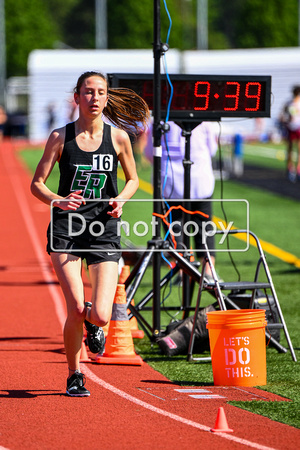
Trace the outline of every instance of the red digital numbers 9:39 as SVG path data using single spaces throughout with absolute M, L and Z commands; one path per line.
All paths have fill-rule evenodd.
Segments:
M 174 81 L 173 86 L 173 96 L 171 105 L 171 109 L 177 111 L 182 110 L 186 110 L 198 112 L 205 111 L 242 112 L 251 112 L 260 111 L 264 106 L 264 96 L 261 82 L 251 81 L 246 82 L 242 81 L 204 81 L 186 82 Z M 165 109 L 167 105 L 167 87 L 164 83 L 162 87 L 162 109 Z
M 224 84 L 212 83 L 205 81 L 196 81 L 194 88 L 194 109 L 197 111 L 216 110 L 233 111 L 259 111 L 261 103 L 261 96 L 262 90 L 260 82 L 251 82 L 244 83 L 233 81 L 228 81 Z

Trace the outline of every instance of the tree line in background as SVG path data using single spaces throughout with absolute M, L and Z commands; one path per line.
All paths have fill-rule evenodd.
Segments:
M 95 49 L 95 0 L 5 0 L 6 46 L 7 77 L 27 75 L 27 62 L 29 53 L 35 49 L 71 48 L 78 49 Z M 208 0 L 208 49 L 278 47 L 298 46 L 298 0 Z M 107 0 L 107 28 L 108 48 L 128 49 L 135 48 L 152 48 L 153 36 L 153 0 Z M 171 48 L 186 50 L 196 49 L 197 24 L 196 19 L 197 0 L 166 0 L 172 20 L 172 28 L 169 43 Z M 161 0 L 161 39 L 165 42 L 169 23 L 168 17 Z

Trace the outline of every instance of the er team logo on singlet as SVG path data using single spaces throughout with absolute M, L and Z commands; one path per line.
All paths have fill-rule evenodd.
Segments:
M 94 154 L 93 157 L 93 165 L 76 165 L 76 172 L 72 184 L 71 191 L 82 190 L 84 198 L 93 199 L 93 198 L 98 199 L 102 198 L 101 192 L 106 183 L 107 175 L 104 173 L 98 173 L 101 172 L 111 172 L 113 169 L 113 155 L 107 154 L 102 155 L 100 154 Z
M 71 188 L 71 192 L 81 190 L 84 192 L 82 194 L 84 198 L 91 199 L 98 199 L 102 198 L 101 193 L 107 179 L 107 175 L 94 171 L 91 165 L 76 165 L 76 172 L 72 184 Z

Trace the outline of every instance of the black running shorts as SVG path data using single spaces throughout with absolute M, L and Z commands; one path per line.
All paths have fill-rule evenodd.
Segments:
M 50 236 L 48 232 L 48 237 L 47 250 L 48 254 L 55 253 L 67 253 L 79 257 L 83 260 L 85 259 L 88 266 L 92 264 L 96 264 L 107 261 L 118 262 L 122 255 L 121 248 L 119 244 L 112 242 L 113 243 L 98 244 L 94 246 L 92 245 L 88 247 L 83 241 L 80 246 L 77 241 L 76 243 L 71 239 L 67 236 L 53 236 L 50 243 Z

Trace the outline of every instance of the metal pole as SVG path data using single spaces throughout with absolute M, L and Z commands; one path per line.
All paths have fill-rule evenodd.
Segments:
M 208 48 L 208 9 L 207 0 L 197 0 L 197 49 L 202 50 L 207 50 Z
M 161 158 L 162 154 L 161 141 L 161 86 L 160 71 L 161 49 L 161 43 L 160 34 L 161 30 L 160 25 L 160 0 L 154 0 L 154 37 L 153 44 L 154 66 L 154 85 L 153 124 L 153 180 L 154 188 L 153 193 L 154 199 L 161 199 Z M 160 285 L 161 263 L 161 253 L 156 251 L 153 256 L 153 333 L 154 337 L 159 337 L 160 333 Z M 160 233 L 161 229 L 161 222 L 158 218 L 158 223 L 155 229 L 153 240 L 158 242 L 158 246 L 161 239 Z M 153 210 L 156 213 L 161 214 L 162 210 L 161 202 L 154 201 Z
M 95 45 L 96 49 L 107 49 L 107 1 L 105 0 L 95 0 L 95 20 L 96 34 Z
M 5 95 L 6 75 L 6 47 L 5 24 L 5 0 L 0 0 L 0 104 L 4 106 L 5 104 Z
M 190 199 L 190 193 L 191 185 L 190 181 L 191 175 L 191 165 L 193 164 L 190 158 L 190 142 L 192 130 L 192 127 L 190 123 L 182 123 L 183 129 L 182 134 L 185 138 L 185 154 L 183 162 L 184 170 L 184 206 L 187 211 L 191 210 Z M 185 312 L 185 317 L 189 317 L 186 308 L 190 305 L 191 301 L 190 296 L 190 280 L 188 275 L 183 271 L 182 282 L 182 301 Z M 190 248 L 190 239 L 187 232 L 183 234 L 183 244 L 188 252 Z M 190 215 L 183 211 L 183 223 L 186 224 L 190 219 Z

